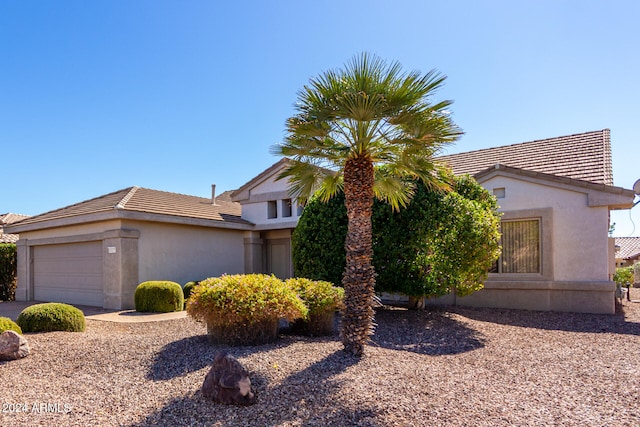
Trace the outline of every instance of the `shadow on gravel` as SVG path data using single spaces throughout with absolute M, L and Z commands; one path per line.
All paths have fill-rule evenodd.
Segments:
M 333 378 L 360 361 L 339 350 L 333 353 L 285 379 L 281 384 L 269 389 L 267 381 L 264 377 L 251 373 L 251 378 L 257 397 L 257 404 L 247 407 L 242 407 L 217 404 L 204 398 L 199 390 L 195 392 L 172 400 L 165 406 L 130 427 L 139 427 L 152 425 L 181 426 L 208 425 L 227 426 L 264 426 L 277 425 L 328 426 L 332 425 L 377 426 L 381 425 L 375 420 L 379 412 L 362 404 L 355 408 L 346 407 L 347 403 L 336 399 L 334 392 L 341 387 L 341 382 Z
M 390 349 L 406 351 L 428 355 L 452 355 L 471 351 L 484 347 L 484 339 L 478 332 L 453 319 L 446 310 L 438 308 L 432 308 L 424 310 L 417 310 L 395 309 L 378 309 L 376 316 L 377 328 L 372 340 L 372 345 Z
M 610 333 L 628 335 L 640 335 L 640 323 L 625 320 L 625 313 L 610 314 L 596 314 L 531 311 L 489 308 L 479 308 L 451 307 L 452 311 L 462 316 L 475 320 L 512 326 L 572 332 L 593 333 Z
M 147 374 L 147 378 L 154 381 L 163 381 L 182 376 L 211 366 L 217 352 L 226 352 L 235 357 L 241 357 L 247 354 L 257 353 L 287 346 L 291 343 L 294 338 L 280 337 L 276 343 L 246 347 L 231 347 L 220 345 L 214 345 L 209 342 L 207 335 L 198 335 L 172 342 L 164 346 L 157 354 Z

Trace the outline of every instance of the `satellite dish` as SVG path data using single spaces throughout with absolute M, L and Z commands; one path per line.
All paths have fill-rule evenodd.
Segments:
M 638 179 L 633 185 L 633 189 L 636 195 L 640 195 L 640 179 Z

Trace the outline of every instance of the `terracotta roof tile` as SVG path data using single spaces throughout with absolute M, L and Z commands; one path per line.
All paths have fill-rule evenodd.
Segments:
M 128 196 L 130 196 L 123 204 L 125 210 L 178 216 L 202 219 L 207 219 L 219 221 L 247 223 L 241 219 L 241 205 L 237 203 L 224 200 L 226 197 L 216 197 L 216 204 L 213 205 L 211 199 L 193 196 L 147 189 L 134 187 L 136 189 Z
M 609 129 L 602 130 L 509 145 L 443 156 L 437 158 L 447 163 L 456 175 L 467 174 L 473 175 L 487 168 L 498 164 L 602 184 L 613 185 L 612 164 Z
M 11 213 L 8 213 L 4 214 L 0 214 L 0 225 L 9 224 L 11 224 L 20 221 L 29 217 L 28 215 L 24 215 Z
M 621 247 L 616 253 L 616 258 L 629 259 L 635 258 L 640 256 L 640 237 L 615 237 L 615 245 Z
M 3 226 L 15 223 L 30 217 L 28 215 L 24 215 L 11 213 L 7 213 L 5 214 L 0 214 L 0 243 L 16 243 L 19 238 L 19 234 L 7 234 L 3 233 Z
M 118 210 L 133 212 L 138 212 L 226 222 L 249 224 L 241 218 L 241 205 L 227 200 L 228 196 L 223 193 L 221 197 L 217 197 L 215 206 L 211 203 L 211 199 L 137 187 L 130 187 L 121 190 L 29 218 L 20 224 L 32 224 L 50 220 L 66 218 L 89 214 L 93 214 Z

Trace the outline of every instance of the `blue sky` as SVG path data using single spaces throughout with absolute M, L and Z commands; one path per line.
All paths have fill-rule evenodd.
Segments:
M 328 69 L 340 67 L 354 55 L 365 50 L 423 73 L 435 68 L 449 78 L 435 99 L 453 99 L 453 118 L 466 134 L 449 152 L 460 152 L 607 128 L 611 129 L 615 185 L 630 188 L 640 176 L 640 151 L 638 142 L 640 79 L 640 26 L 640 1 L 424 1 L 239 1 L 235 2 L 138 0 L 46 1 L 1 0 L 0 13 L 0 157 L 4 172 L 0 213 L 37 214 L 134 185 L 207 197 L 214 182 L 220 191 L 237 188 L 279 159 L 269 154 L 269 147 L 283 139 L 285 120 L 293 114 L 297 91 L 311 78 Z M 632 210 L 612 214 L 617 236 L 640 235 L 640 204 Z

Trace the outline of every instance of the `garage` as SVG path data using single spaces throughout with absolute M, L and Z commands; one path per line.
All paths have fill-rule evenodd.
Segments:
M 33 247 L 33 277 L 34 301 L 54 301 L 80 305 L 103 306 L 103 272 L 102 241 L 91 241 L 78 243 L 43 245 Z

